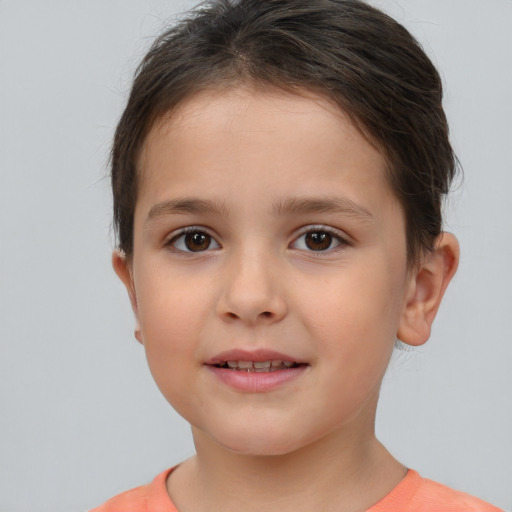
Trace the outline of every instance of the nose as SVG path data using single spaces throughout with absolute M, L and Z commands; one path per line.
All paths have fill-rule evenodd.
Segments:
M 236 257 L 230 258 L 226 263 L 226 267 L 224 271 L 223 290 L 218 303 L 218 313 L 224 321 L 231 322 L 237 321 L 249 326 L 254 326 L 258 324 L 271 324 L 282 320 L 288 311 L 283 291 L 283 280 L 279 270 L 279 266 L 269 255 L 264 255 L 262 250 L 248 255 L 248 251 Z

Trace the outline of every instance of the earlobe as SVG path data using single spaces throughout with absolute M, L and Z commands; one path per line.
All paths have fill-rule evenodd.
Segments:
M 118 250 L 115 250 L 112 255 L 112 265 L 114 270 L 121 281 L 124 285 L 128 293 L 131 304 L 135 317 L 134 337 L 141 343 L 143 343 L 141 331 L 138 316 L 138 312 L 137 299 L 131 269 L 131 264 L 124 253 Z
M 459 246 L 456 237 L 449 233 L 441 233 L 436 239 L 433 251 L 425 255 L 420 265 L 411 275 L 408 287 L 406 299 L 402 313 L 397 334 L 398 339 L 409 345 L 421 345 L 429 339 L 433 322 L 446 289 L 457 269 L 459 258 Z

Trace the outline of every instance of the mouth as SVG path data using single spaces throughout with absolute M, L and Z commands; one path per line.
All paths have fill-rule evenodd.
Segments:
M 261 393 L 281 389 L 289 383 L 294 382 L 306 373 L 309 364 L 286 354 L 267 349 L 246 350 L 240 349 L 233 349 L 218 354 L 204 363 L 211 373 L 222 383 L 237 392 L 246 393 Z
M 286 389 L 288 383 L 294 382 L 306 374 L 309 364 L 303 360 L 299 360 L 296 355 L 292 356 L 269 349 L 261 349 L 252 350 L 234 349 L 222 352 L 204 362 L 207 369 L 221 382 L 237 392 L 246 393 L 262 393 L 280 389 Z
M 272 359 L 271 360 L 261 361 L 231 360 L 222 361 L 211 366 L 219 368 L 248 373 L 266 373 L 292 369 L 293 368 L 297 368 L 301 366 L 305 366 L 305 364 L 286 360 Z

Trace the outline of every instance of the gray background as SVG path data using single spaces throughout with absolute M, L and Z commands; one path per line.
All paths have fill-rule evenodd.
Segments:
M 151 380 L 141 347 L 132 338 L 133 323 L 127 298 L 110 267 L 110 202 L 106 164 L 111 135 L 124 103 L 134 67 L 167 18 L 193 4 L 189 1 L 135 0 L 0 1 L 0 511 L 11 512 L 80 511 L 97 504 L 116 493 L 142 483 L 194 452 L 187 426 L 168 406 Z M 512 263 L 512 166 L 512 0 L 433 0 L 383 0 L 372 2 L 409 27 L 441 70 L 446 86 L 446 105 L 455 147 L 465 169 L 465 180 L 449 203 L 447 228 L 458 235 L 462 250 L 461 267 L 440 311 L 431 341 L 415 353 L 397 352 L 385 379 L 378 419 L 378 434 L 400 460 L 428 476 L 512 510 Z

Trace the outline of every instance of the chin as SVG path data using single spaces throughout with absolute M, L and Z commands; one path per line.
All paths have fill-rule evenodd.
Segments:
M 260 440 L 246 441 L 236 444 L 232 443 L 226 444 L 220 444 L 223 448 L 235 454 L 244 456 L 263 457 L 280 456 L 288 454 L 295 451 L 298 448 L 290 444 L 270 443 Z
M 296 451 L 310 443 L 306 439 L 298 438 L 291 436 L 289 430 L 279 432 L 276 428 L 273 432 L 265 432 L 262 428 L 258 431 L 243 432 L 237 431 L 225 432 L 223 436 L 218 433 L 209 436 L 215 443 L 231 453 L 244 456 L 277 456 L 286 455 Z

